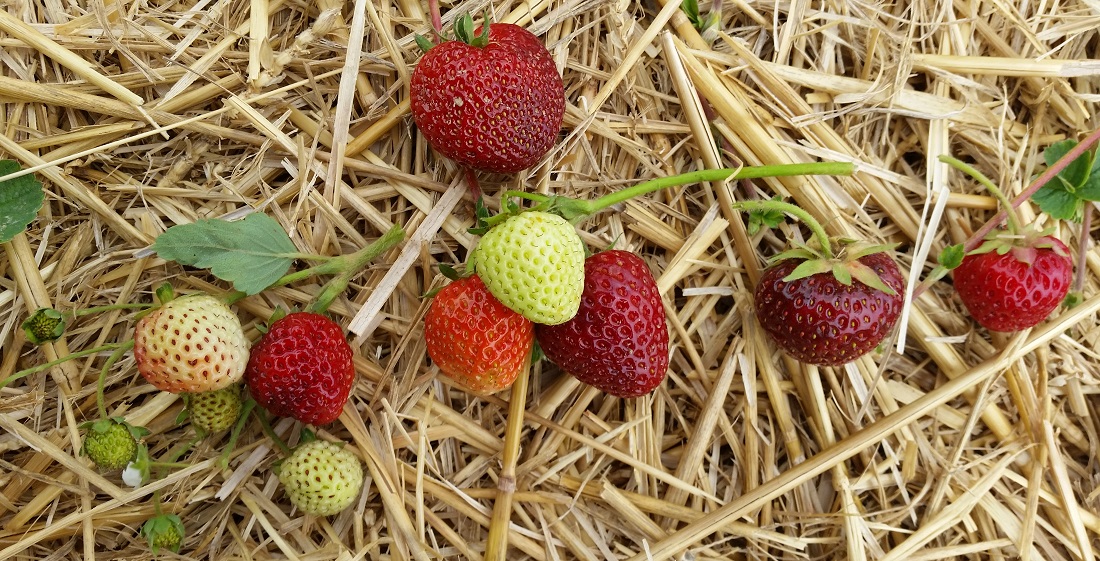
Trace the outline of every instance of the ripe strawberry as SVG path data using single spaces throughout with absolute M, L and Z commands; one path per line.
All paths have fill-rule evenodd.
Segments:
M 857 261 L 835 262 L 848 270 L 848 283 L 841 282 L 833 272 L 833 263 L 817 260 L 812 260 L 826 265 L 817 272 L 806 276 L 791 275 L 801 266 L 811 262 L 792 258 L 781 260 L 764 271 L 755 292 L 755 309 L 757 318 L 765 331 L 779 347 L 802 362 L 820 365 L 840 365 L 851 361 L 875 348 L 888 334 L 896 322 L 902 308 L 904 280 L 895 262 L 885 252 L 875 252 L 858 257 Z M 872 271 L 894 294 L 865 283 L 867 270 Z
M 564 86 L 551 55 L 537 37 L 523 28 L 511 24 L 491 23 L 486 34 L 483 27 L 471 34 L 472 23 L 467 15 L 455 25 L 458 38 L 432 47 L 422 56 L 411 77 L 410 90 L 411 111 L 416 125 L 434 148 L 445 156 L 473 169 L 490 172 L 511 173 L 531 167 L 552 147 L 561 126 L 564 109 Z
M 665 378 L 669 363 L 669 336 L 663 307 L 656 283 L 644 261 L 633 253 L 617 250 L 599 252 L 585 261 L 584 289 L 579 310 L 574 318 L 560 325 L 536 325 L 536 337 L 545 356 L 580 380 L 613 395 L 626 398 L 644 395 L 656 388 Z
M 456 280 L 445 287 L 436 295 L 425 318 L 425 338 L 428 354 L 445 375 L 478 393 L 494 393 L 511 385 L 525 365 L 533 344 L 533 326 L 531 321 L 504 306 L 487 289 L 479 277 L 474 275 Z
M 191 423 L 197 428 L 208 434 L 218 433 L 229 429 L 235 424 L 240 416 L 242 408 L 242 402 L 240 386 L 235 384 L 226 388 L 212 391 L 187 395 L 187 407 Z
M 101 470 L 112 471 L 124 468 L 132 460 L 136 457 L 139 445 L 137 439 L 146 432 L 143 428 L 132 427 L 123 421 L 116 419 L 103 419 L 85 424 L 86 432 L 82 448 L 82 453 L 89 457 Z
M 584 246 L 571 223 L 557 215 L 539 211 L 527 211 L 512 216 L 486 232 L 475 249 L 473 259 L 476 264 L 476 271 L 490 291 L 504 305 L 536 323 L 555 325 L 567 321 L 575 315 L 579 307 L 584 283 Z
M 246 379 L 252 398 L 276 416 L 289 416 L 308 424 L 321 425 L 330 423 L 338 418 L 349 396 L 355 377 L 351 348 L 340 326 L 323 315 L 309 312 L 290 313 L 272 324 L 268 331 L 254 346 L 248 364 Z
M 1033 237 L 1033 242 L 1025 235 L 1022 239 L 1014 236 L 1001 240 L 995 233 L 986 244 L 965 256 L 962 262 L 954 271 L 954 285 L 964 305 L 978 323 L 991 331 L 1012 332 L 1032 327 L 1043 321 L 1063 301 L 1070 287 L 1073 264 L 1067 247 L 1059 240 L 1049 236 Z
M 321 440 L 312 440 L 296 447 L 291 454 L 278 465 L 278 476 L 291 503 L 307 514 L 326 516 L 337 514 L 352 504 L 360 493 L 364 480 L 364 474 L 358 458 L 351 452 L 340 445 Z
M 249 342 L 245 337 L 239 320 L 225 303 L 209 295 L 200 294 L 173 299 L 141 319 L 135 328 L 134 341 L 134 353 L 139 372 L 158 389 L 174 393 L 193 393 L 211 391 L 229 386 L 242 378 L 248 358 Z

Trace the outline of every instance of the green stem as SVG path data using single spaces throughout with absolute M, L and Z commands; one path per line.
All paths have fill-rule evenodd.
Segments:
M 276 445 L 285 455 L 289 456 L 292 452 L 288 445 L 276 434 L 268 419 L 267 418 L 265 409 L 255 407 L 254 412 L 261 425 L 262 430 Z
M 322 295 L 329 300 L 318 310 L 316 304 L 310 308 L 322 312 L 330 305 L 333 298 L 345 289 L 350 279 L 368 263 L 401 241 L 405 234 L 400 226 L 395 225 L 388 232 L 371 244 L 352 254 L 327 257 L 312 255 L 300 255 L 303 260 L 326 260 L 321 264 L 284 275 L 274 282 L 270 287 L 285 286 L 311 277 L 332 274 L 338 275 L 337 279 L 332 279 L 323 290 Z M 230 305 L 247 297 L 246 292 L 234 291 L 225 296 L 226 303 Z M 326 290 L 332 294 L 325 294 Z M 319 301 L 322 296 L 317 296 Z
M 966 163 L 947 155 L 941 155 L 938 159 L 942 162 L 946 163 L 956 169 L 965 173 L 980 183 L 996 198 L 998 202 L 1005 210 L 1007 221 L 1007 228 L 1010 234 L 1015 234 L 1019 232 L 1019 221 L 1012 203 L 996 185 L 987 177 L 978 170 Z
M 97 382 L 97 408 L 101 419 L 107 419 L 107 414 L 105 404 L 105 383 L 108 371 L 133 345 L 132 339 L 129 346 L 125 345 L 121 346 L 110 356 L 101 369 Z
M 151 303 L 139 303 L 135 304 L 119 304 L 99 306 L 65 312 L 72 317 L 78 317 L 108 311 L 135 309 L 143 310 L 157 306 Z
M 218 466 L 222 469 L 228 468 L 229 457 L 236 445 L 238 439 L 251 413 L 255 408 L 257 404 L 254 399 L 248 398 L 243 402 L 241 414 L 232 431 L 225 448 L 219 457 Z
M 359 273 L 365 266 L 403 240 L 405 233 L 399 225 L 394 225 L 389 231 L 369 245 L 354 253 L 337 259 L 317 267 L 317 274 L 335 274 L 336 276 L 328 281 L 309 308 L 313 312 L 322 313 L 329 307 L 336 297 L 345 291 L 352 277 Z
M 823 226 L 811 215 L 801 208 L 792 204 L 776 200 L 740 201 L 731 205 L 734 210 L 757 211 L 757 210 L 766 211 L 782 212 L 791 215 L 805 223 L 821 246 L 823 256 L 828 260 L 834 257 L 828 235 Z
M 75 352 L 52 361 L 19 371 L 0 382 L 0 390 L 11 383 L 27 376 L 50 368 L 74 359 L 116 349 L 122 346 L 126 348 L 132 348 L 133 344 L 132 340 L 122 343 L 112 343 L 93 348 Z
M 611 193 L 590 201 L 570 199 L 563 197 L 549 197 L 548 210 L 556 212 L 574 224 L 578 223 L 588 216 L 597 212 L 635 197 L 671 187 L 703 182 L 731 179 L 747 179 L 809 175 L 851 175 L 855 170 L 855 165 L 845 162 L 819 162 L 815 163 L 787 164 L 700 170 L 651 180 Z

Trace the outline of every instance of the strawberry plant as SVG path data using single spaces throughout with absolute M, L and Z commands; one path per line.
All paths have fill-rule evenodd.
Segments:
M 355 379 L 352 351 L 340 326 L 321 314 L 310 312 L 295 312 L 275 320 L 253 348 L 248 362 L 246 380 L 252 399 L 275 415 L 292 417 L 307 424 L 322 425 L 333 422 L 340 414 L 348 398 Z
M 185 533 L 182 521 L 178 515 L 172 514 L 158 514 L 145 522 L 142 526 L 140 533 L 147 541 L 151 552 L 155 555 L 162 549 L 178 553 L 182 544 Z
M 338 514 L 352 504 L 358 496 L 363 486 L 364 474 L 359 459 L 342 445 L 322 440 L 308 440 L 297 447 L 277 465 L 278 478 L 292 504 L 305 513 L 318 516 L 328 516 Z
M 140 438 L 149 433 L 146 429 L 132 426 L 120 418 L 106 418 L 83 425 L 86 431 L 81 452 L 94 462 L 101 469 L 107 471 L 115 471 L 126 467 L 138 454 Z
M 669 336 L 664 310 L 655 280 L 644 261 L 635 254 L 619 250 L 610 250 L 597 253 L 586 259 L 584 269 L 584 289 L 578 313 L 567 322 L 557 325 L 536 325 L 536 336 L 540 347 L 547 358 L 578 379 L 607 393 L 621 397 L 636 397 L 649 393 L 665 379 L 669 363 Z
M 492 23 L 473 29 L 472 18 L 467 14 L 455 23 L 455 39 L 433 46 L 424 39 L 419 42 L 425 50 L 410 79 L 411 112 L 418 129 L 438 152 L 474 170 L 504 173 L 512 173 L 531 167 L 552 147 L 561 126 L 564 110 L 564 87 L 552 57 L 540 40 L 526 29 L 512 24 Z
M 992 331 L 1011 332 L 1032 327 L 1045 320 L 1065 298 L 1070 288 L 1073 265 L 1068 248 L 1059 240 L 1031 225 L 1021 225 L 1011 204 L 996 185 L 976 169 L 956 159 L 944 156 L 940 159 L 976 179 L 992 193 L 1006 210 L 1006 228 L 992 230 L 985 237 L 981 245 L 962 255 L 962 248 L 953 248 L 940 257 L 945 269 L 953 269 L 954 287 L 972 317 L 982 326 Z M 1059 195 L 1051 195 L 1050 191 L 1066 193 L 1064 185 L 1057 184 L 1049 190 L 1042 189 L 1036 193 L 1044 201 L 1053 201 Z M 1063 205 L 1057 209 L 1047 204 L 1048 208 L 1068 217 L 1077 212 L 1075 205 Z M 1087 157 L 1086 166 L 1091 167 L 1092 159 Z M 937 270 L 934 275 L 943 274 Z
M 439 291 L 434 298 L 424 320 L 424 336 L 428 354 L 443 374 L 476 393 L 494 393 L 511 385 L 524 367 L 530 355 L 533 343 L 533 329 L 532 322 L 498 301 L 486 287 L 479 276 L 471 275 L 454 281 Z
M 888 254 L 892 247 L 845 240 L 835 240 L 841 245 L 834 251 L 834 244 L 819 223 L 804 210 L 784 202 L 771 200 L 734 203 L 734 209 L 753 211 L 781 211 L 800 219 L 811 229 L 815 244 L 798 247 L 775 255 L 761 277 L 754 294 L 755 314 L 764 331 L 777 346 L 801 362 L 828 366 L 844 364 L 862 356 L 879 345 L 891 331 L 900 314 L 903 300 L 904 280 L 895 262 Z

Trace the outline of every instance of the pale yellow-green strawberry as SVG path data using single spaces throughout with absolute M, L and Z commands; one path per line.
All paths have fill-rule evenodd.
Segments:
M 327 516 L 337 514 L 352 504 L 358 496 L 364 481 L 364 473 L 357 457 L 341 445 L 321 440 L 313 440 L 299 445 L 278 467 L 278 477 L 290 502 L 303 512 L 319 516 Z
M 571 223 L 558 215 L 540 211 L 528 211 L 514 215 L 486 232 L 475 249 L 473 257 L 477 273 L 491 293 L 504 305 L 535 323 L 550 325 L 560 324 L 572 319 L 579 309 L 584 282 L 585 248 Z
M 159 389 L 174 393 L 196 393 L 217 390 L 235 383 L 243 377 L 249 356 L 249 342 L 244 334 L 240 321 L 225 303 L 211 296 L 200 294 L 173 299 L 140 320 L 135 328 L 134 341 L 134 352 L 139 372 L 153 385 Z

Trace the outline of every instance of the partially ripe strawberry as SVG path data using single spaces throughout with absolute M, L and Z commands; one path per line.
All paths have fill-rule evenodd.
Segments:
M 435 296 L 425 317 L 424 334 L 428 354 L 445 375 L 478 393 L 493 393 L 511 386 L 525 365 L 533 346 L 533 327 L 531 321 L 503 305 L 489 292 L 479 277 L 475 275 L 453 281 Z
M 209 434 L 215 434 L 229 429 L 234 426 L 241 414 L 242 406 L 241 389 L 239 385 L 235 384 L 215 391 L 192 394 L 187 395 L 187 407 L 191 423 L 197 428 Z
M 612 250 L 597 253 L 585 261 L 584 288 L 580 309 L 574 318 L 560 325 L 536 325 L 536 337 L 546 357 L 580 380 L 613 395 L 629 398 L 648 394 L 665 379 L 669 363 L 669 335 L 661 298 L 655 281 L 645 262 L 638 256 L 625 251 Z
M 1045 320 L 1067 295 L 1071 281 L 1073 265 L 1068 248 L 1059 240 L 1050 236 L 1043 236 L 1030 240 L 1013 237 L 1001 240 L 995 232 L 986 244 L 965 256 L 962 262 L 954 271 L 954 285 L 964 305 L 978 323 L 991 331 L 1012 332 L 1032 327 Z
M 309 312 L 290 313 L 272 323 L 268 331 L 254 346 L 248 363 L 246 379 L 252 398 L 274 415 L 292 417 L 307 424 L 322 425 L 330 423 L 338 418 L 349 396 L 355 377 L 352 350 L 340 326 L 323 315 Z
M 321 440 L 312 440 L 296 447 L 289 457 L 285 458 L 278 466 L 278 478 L 292 504 L 305 513 L 320 516 L 327 516 L 339 513 L 352 504 L 358 496 L 363 486 L 364 474 L 358 458 L 343 446 Z
M 878 346 L 889 333 L 898 319 L 902 307 L 905 282 L 895 262 L 884 252 L 875 252 L 845 263 L 791 258 L 781 260 L 764 271 L 755 292 L 755 312 L 760 324 L 778 347 L 802 362 L 819 365 L 839 365 L 852 361 Z M 810 262 L 821 264 L 820 271 L 806 276 L 792 275 L 800 266 Z M 869 280 L 868 271 L 893 293 L 871 286 L 859 279 Z M 838 265 L 844 268 L 850 277 L 846 285 L 833 273 Z
M 138 369 L 142 376 L 158 389 L 174 393 L 195 393 L 215 390 L 229 386 L 242 378 L 249 355 L 249 343 L 244 334 L 240 321 L 224 302 L 209 295 L 201 294 L 181 297 L 169 301 L 138 321 L 134 335 L 134 353 Z
M 573 225 L 558 215 L 540 211 L 526 211 L 512 216 L 486 232 L 475 249 L 473 257 L 477 273 L 494 296 L 506 306 L 534 322 L 549 325 L 562 323 L 572 318 L 578 310 L 584 285 L 584 246 Z
M 480 27 L 472 37 L 468 15 L 456 25 L 456 33 L 460 38 L 431 47 L 418 62 L 410 81 L 411 112 L 418 128 L 434 148 L 445 156 L 473 169 L 491 172 L 512 173 L 531 167 L 553 146 L 560 128 L 564 112 L 564 86 L 550 53 L 535 35 L 514 24 L 490 23 L 486 37 Z

